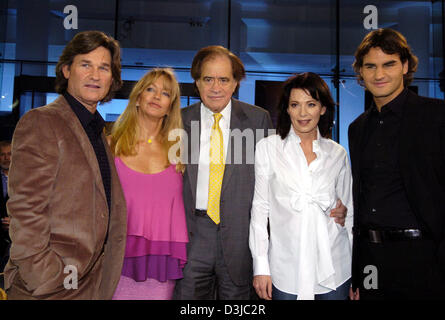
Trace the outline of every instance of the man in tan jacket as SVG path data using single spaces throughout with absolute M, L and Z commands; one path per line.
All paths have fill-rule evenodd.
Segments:
M 103 133 L 104 121 L 96 109 L 98 103 L 111 100 L 115 91 L 119 89 L 122 83 L 120 75 L 120 48 L 116 40 L 98 31 L 86 31 L 76 35 L 65 48 L 56 67 L 56 91 L 61 94 L 52 104 L 31 110 L 22 117 L 17 126 L 13 137 L 11 166 L 9 174 L 9 199 L 7 207 L 10 218 L 10 235 L 12 242 L 9 261 L 5 269 L 5 286 L 9 299 L 111 299 L 119 280 L 124 256 L 126 227 L 126 205 L 113 160 Z

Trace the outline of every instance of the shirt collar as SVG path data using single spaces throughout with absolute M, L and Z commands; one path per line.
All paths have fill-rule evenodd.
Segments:
M 398 116 L 398 117 L 402 117 L 403 113 L 403 107 L 405 103 L 408 92 L 409 89 L 405 88 L 404 88 L 400 94 L 388 103 L 383 106 L 382 105 L 381 112 L 382 114 L 386 114 L 388 112 L 392 112 Z M 372 103 L 372 108 L 371 112 L 378 114 L 378 110 L 376 106 L 374 100 Z
M 232 104 L 231 103 L 231 98 L 226 106 L 220 113 L 222 116 L 221 121 L 227 125 L 227 128 L 229 128 L 230 124 L 229 122 L 230 120 Z M 213 121 L 213 114 L 215 113 L 208 108 L 201 101 L 201 109 L 202 113 L 201 113 L 204 118 L 203 120 Z
M 313 142 L 313 152 L 316 153 L 317 157 L 320 157 L 325 154 L 329 156 L 330 154 L 323 151 L 323 138 L 320 133 L 318 126 L 317 127 L 317 137 Z M 295 132 L 292 126 L 291 126 L 288 134 L 283 143 L 283 148 L 285 148 L 292 145 L 301 143 L 301 139 Z
M 85 130 L 89 125 L 99 137 L 103 130 L 105 126 L 105 122 L 97 110 L 93 114 L 76 99 L 71 95 L 66 91 L 63 95 L 78 118 L 82 126 Z

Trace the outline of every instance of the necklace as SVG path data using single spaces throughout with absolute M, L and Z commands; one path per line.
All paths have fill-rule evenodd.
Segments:
M 147 143 L 150 144 L 152 144 L 154 142 L 155 138 L 156 137 L 151 137 L 147 139 Z

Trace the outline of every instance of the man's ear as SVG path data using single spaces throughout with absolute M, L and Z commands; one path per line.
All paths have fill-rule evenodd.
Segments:
M 70 65 L 66 65 L 68 64 L 62 66 L 62 72 L 65 78 L 68 79 L 70 75 Z
M 404 75 L 408 73 L 409 68 L 409 64 L 408 60 L 404 62 L 403 65 L 403 73 Z

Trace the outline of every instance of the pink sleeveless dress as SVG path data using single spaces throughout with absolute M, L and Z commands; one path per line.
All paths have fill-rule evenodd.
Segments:
M 188 240 L 182 192 L 182 174 L 177 172 L 174 164 L 161 172 L 154 174 L 146 174 L 133 170 L 126 166 L 120 158 L 116 157 L 115 163 L 127 204 L 127 238 L 124 262 L 121 277 L 113 298 L 115 300 L 166 300 L 171 299 L 176 279 L 182 278 L 182 271 L 186 261 L 186 244 Z

